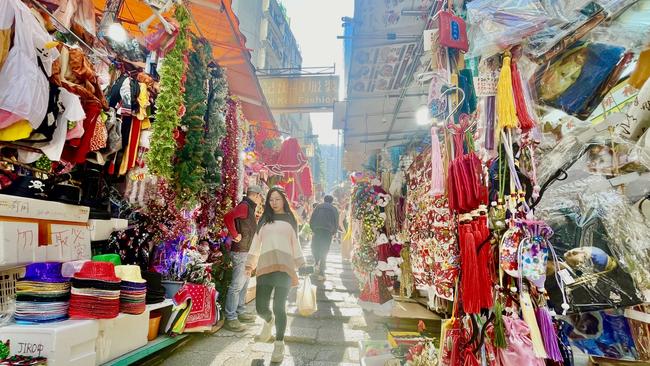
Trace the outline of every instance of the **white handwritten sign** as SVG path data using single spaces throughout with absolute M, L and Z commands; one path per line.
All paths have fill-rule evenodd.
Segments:
M 42 261 L 46 259 L 46 253 L 44 248 L 38 246 L 38 223 L 22 222 L 0 221 L 0 266 L 5 267 L 9 267 L 36 261 Z
M 67 261 L 85 259 L 90 259 L 91 255 L 90 232 L 87 226 L 56 224 L 50 224 L 50 242 L 47 248 L 47 254 L 48 260 L 63 260 Z

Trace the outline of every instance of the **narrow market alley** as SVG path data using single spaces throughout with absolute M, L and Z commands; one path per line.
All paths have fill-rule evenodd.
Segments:
M 313 281 L 318 287 L 318 311 L 310 317 L 303 317 L 297 314 L 296 299 L 296 288 L 291 290 L 287 311 L 289 316 L 285 341 L 287 346 L 285 360 L 279 365 L 314 366 L 359 365 L 358 341 L 366 339 L 381 339 L 386 337 L 385 327 L 377 318 L 364 312 L 357 304 L 357 298 L 359 294 L 358 283 L 353 274 L 351 264 L 342 262 L 339 244 L 333 243 L 329 256 L 325 281 Z M 254 338 L 259 332 L 263 321 L 259 319 L 246 332 L 236 333 L 223 329 L 211 335 L 195 335 L 184 345 L 166 350 L 148 361 L 147 366 L 161 365 L 170 366 L 184 365 L 205 366 L 212 365 L 245 366 L 268 365 L 273 348 L 273 343 L 256 343 Z M 311 259 L 311 250 L 307 245 L 303 250 L 308 261 Z M 249 311 L 255 310 L 255 300 L 248 304 Z

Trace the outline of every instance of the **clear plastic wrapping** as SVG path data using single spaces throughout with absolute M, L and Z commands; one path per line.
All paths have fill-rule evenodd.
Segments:
M 475 56 L 481 55 L 490 56 L 521 42 L 527 37 L 542 29 L 552 19 L 542 4 L 539 0 L 506 0 L 502 1 L 486 0 L 476 0 L 467 4 L 468 21 L 470 25 L 470 55 Z
M 555 268 L 564 284 L 567 297 L 572 313 L 631 306 L 647 301 L 644 294 L 650 289 L 650 269 L 646 265 L 650 260 L 650 230 L 644 223 L 640 212 L 629 205 L 625 196 L 613 189 L 605 177 L 594 175 L 571 183 L 558 185 L 548 190 L 536 210 L 536 214 L 553 228 L 554 234 L 550 239 L 558 256 L 559 264 Z M 546 287 L 558 312 L 562 299 L 557 283 L 547 280 Z

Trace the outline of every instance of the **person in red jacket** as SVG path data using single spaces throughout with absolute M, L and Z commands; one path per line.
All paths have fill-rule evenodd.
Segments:
M 247 328 L 241 323 L 254 323 L 256 318 L 255 314 L 245 312 L 245 301 L 249 278 L 245 272 L 245 265 L 253 237 L 257 229 L 256 207 L 262 204 L 264 200 L 261 187 L 252 185 L 248 188 L 246 197 L 234 208 L 224 216 L 224 221 L 229 233 L 232 238 L 231 253 L 233 268 L 232 279 L 226 296 L 225 311 L 226 321 L 224 327 L 230 331 L 241 332 Z

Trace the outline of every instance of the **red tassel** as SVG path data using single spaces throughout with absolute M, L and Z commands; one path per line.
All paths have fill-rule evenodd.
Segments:
M 535 127 L 535 122 L 530 115 L 526 105 L 526 102 L 524 97 L 521 77 L 516 62 L 511 62 L 512 85 L 513 93 L 515 104 L 517 117 L 519 121 L 519 126 L 523 131 L 527 131 Z
M 461 297 L 464 311 L 468 314 L 475 314 L 480 312 L 481 307 L 480 300 L 478 262 L 476 251 L 476 243 L 471 224 L 461 224 L 459 230 L 459 235 L 461 254 L 461 286 L 462 292 Z

